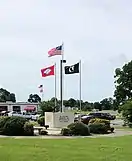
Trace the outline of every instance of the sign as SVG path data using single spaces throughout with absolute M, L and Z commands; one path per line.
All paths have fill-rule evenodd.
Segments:
M 60 116 L 59 119 L 60 122 L 69 122 L 69 117 L 67 116 Z

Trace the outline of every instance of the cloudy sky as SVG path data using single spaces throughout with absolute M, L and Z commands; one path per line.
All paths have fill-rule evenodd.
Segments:
M 67 65 L 70 65 L 82 60 L 82 99 L 89 101 L 99 101 L 102 99 L 113 95 L 114 87 L 114 72 L 115 68 L 120 67 L 126 62 L 132 59 L 132 0 L 66 0 L 68 1 L 57 0 L 0 0 L 0 86 L 10 91 L 15 93 L 17 97 L 17 101 L 26 101 L 30 93 L 38 93 L 39 95 L 38 85 L 43 84 L 45 89 L 44 98 L 47 100 L 54 96 L 54 76 L 41 79 L 40 69 L 51 65 L 57 62 L 57 95 L 59 99 L 59 66 L 60 56 L 49 58 L 47 56 L 47 51 L 51 48 L 60 45 L 64 40 L 65 58 L 67 61 Z M 73 97 L 79 100 L 79 77 L 76 73 L 76 75 L 65 76 L 65 85 L 64 98 L 67 99 Z

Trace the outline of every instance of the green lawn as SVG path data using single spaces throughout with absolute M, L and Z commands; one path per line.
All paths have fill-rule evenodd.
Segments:
M 0 141 L 0 161 L 131 161 L 132 159 L 132 146 L 131 139 L 132 141 L 132 136 L 124 136 L 126 137 L 106 138 L 90 138 L 68 139 L 21 139 L 1 138 Z

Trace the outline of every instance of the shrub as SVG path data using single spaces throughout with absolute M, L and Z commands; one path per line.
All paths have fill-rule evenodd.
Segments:
M 46 130 L 42 129 L 41 131 L 40 129 L 39 135 L 48 135 L 48 132 Z
M 68 127 L 70 130 L 71 135 L 75 135 L 86 136 L 90 135 L 89 129 L 88 126 L 81 122 L 76 122 L 74 123 L 70 123 L 72 124 L 68 125 Z
M 5 124 L 10 117 L 5 116 L 7 117 L 2 116 L 1 118 L 0 116 L 0 133 L 3 134 L 3 129 Z
M 30 121 L 30 122 L 33 126 L 37 126 L 38 124 L 38 122 L 36 121 Z
M 3 133 L 6 135 L 11 135 L 9 136 L 15 135 L 13 136 L 17 135 L 15 136 L 19 135 L 23 135 L 24 133 L 24 125 L 27 120 L 26 119 L 21 117 L 17 117 L 13 116 L 14 117 L 9 117 L 5 123 L 4 127 L 3 128 Z
M 71 132 L 69 128 L 62 128 L 61 130 L 61 134 L 64 136 L 70 136 L 71 134 Z
M 109 128 L 110 126 L 110 121 L 105 119 L 104 119 L 94 118 L 96 119 L 91 119 L 89 122 L 89 124 L 100 123 L 102 123 L 108 126 Z
M 45 124 L 45 118 L 46 117 L 43 116 L 39 117 L 37 121 L 40 126 L 44 126 Z
M 29 136 L 33 136 L 34 135 L 34 131 L 33 124 L 30 122 L 26 122 L 24 125 L 24 135 Z
M 113 132 L 110 126 L 110 121 L 109 120 L 94 118 L 96 119 L 91 119 L 89 122 L 89 126 L 91 134 L 92 133 L 99 134 L 103 134 L 108 133 L 109 130 Z
M 128 124 L 129 128 L 132 128 L 132 123 L 130 123 Z
M 106 125 L 103 123 L 94 123 L 89 125 L 90 133 L 99 134 L 105 134 L 109 132 L 107 131 L 111 129 L 108 129 Z

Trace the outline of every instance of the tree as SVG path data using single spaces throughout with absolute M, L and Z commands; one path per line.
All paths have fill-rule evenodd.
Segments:
M 86 101 L 84 102 L 82 102 L 82 111 L 91 111 L 93 108 L 93 104 Z
M 38 103 L 41 102 L 41 98 L 36 94 L 30 94 L 29 97 L 28 102 L 34 103 Z
M 16 102 L 15 94 L 14 93 L 10 93 L 10 99 L 12 102 Z
M 54 103 L 51 101 L 44 101 L 40 103 L 40 109 L 42 110 L 42 114 L 43 116 L 45 112 L 53 112 L 54 110 Z
M 53 99 L 52 97 L 50 101 L 55 102 L 56 99 L 56 104 L 58 102 L 57 98 L 53 97 Z
M 130 63 L 125 64 L 122 68 L 123 69 L 117 68 L 115 71 L 115 76 L 114 76 L 116 80 L 115 81 L 116 87 L 115 85 L 116 89 L 114 93 L 114 95 L 119 106 L 120 105 L 126 103 L 124 102 L 132 98 L 132 61 L 128 62 Z
M 66 107 L 71 107 L 69 105 L 69 101 L 67 100 L 63 100 L 63 105 Z
M 100 112 L 102 110 L 102 106 L 99 102 L 95 102 L 93 106 L 95 108 L 93 109 L 98 109 Z
M 71 97 L 68 101 L 69 107 L 76 107 L 76 100 L 72 98 Z
M 126 101 L 123 105 L 120 106 L 119 110 L 122 111 L 122 114 L 124 118 L 125 123 L 130 124 L 128 123 L 132 123 L 132 100 L 130 100 Z
M 100 103 L 103 110 L 112 110 L 113 108 L 113 99 L 111 98 L 107 98 L 103 99 Z
M 5 89 L 1 88 L 0 89 L 0 102 L 4 102 L 9 101 L 16 102 L 16 98 L 14 93 L 11 93 Z
M 56 107 L 55 104 L 55 98 L 54 97 L 50 99 L 51 100 L 41 102 L 40 105 L 39 105 L 42 112 L 42 114 L 43 116 L 45 112 L 58 112 L 60 109 L 60 103 L 57 99 L 56 97 Z
M 118 104 L 116 99 L 114 99 L 113 102 L 113 109 L 114 111 L 118 110 Z

